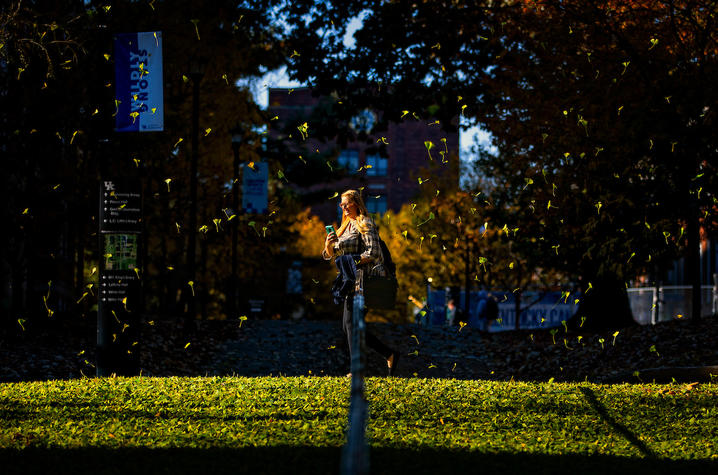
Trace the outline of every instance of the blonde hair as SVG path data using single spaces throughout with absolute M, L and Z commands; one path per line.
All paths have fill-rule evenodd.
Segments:
M 350 223 L 353 222 L 361 234 L 366 234 L 369 230 L 369 226 L 371 222 L 368 211 L 362 199 L 359 191 L 355 190 L 348 190 L 341 194 L 342 199 L 346 197 L 357 206 L 357 218 L 353 219 L 348 217 L 345 211 L 343 213 L 342 222 L 336 233 L 338 237 L 342 235 Z

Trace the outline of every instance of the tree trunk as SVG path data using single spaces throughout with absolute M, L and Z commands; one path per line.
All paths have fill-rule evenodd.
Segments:
M 701 283 L 700 260 L 700 230 L 697 203 L 691 203 L 687 225 L 687 236 L 686 275 L 686 279 L 692 288 L 691 309 L 691 317 L 697 322 L 701 316 Z
M 519 290 L 515 294 L 515 330 L 519 330 L 520 328 L 521 299 L 521 290 Z M 516 286 L 520 289 L 521 285 L 521 269 L 520 264 L 518 259 L 516 259 L 516 273 L 517 277 Z
M 464 317 L 468 322 L 470 313 L 470 293 L 471 289 L 470 266 L 470 257 L 469 240 L 467 235 L 465 235 L 466 250 L 465 261 L 465 287 L 464 310 Z

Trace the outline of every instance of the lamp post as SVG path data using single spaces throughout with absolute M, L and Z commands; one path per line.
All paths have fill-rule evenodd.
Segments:
M 237 259 L 238 231 L 238 212 L 239 207 L 238 188 L 240 152 L 240 148 L 243 141 L 243 137 L 240 129 L 237 127 L 231 131 L 232 136 L 231 141 L 234 155 L 233 170 L 232 195 L 232 207 L 235 217 L 232 224 L 231 247 L 231 277 L 229 301 L 229 311 L 232 315 L 237 309 L 238 297 L 237 293 L 238 287 Z
M 426 280 L 427 291 L 426 310 L 426 316 L 425 316 L 427 320 L 426 325 L 430 327 L 433 323 L 433 310 L 430 303 L 431 293 L 431 285 L 433 281 L 432 277 L 428 277 Z
M 187 265 L 190 281 L 194 282 L 196 275 L 196 249 L 197 215 L 198 150 L 199 134 L 199 102 L 200 84 L 205 72 L 206 60 L 200 57 L 193 57 L 190 61 L 189 68 L 189 72 L 192 82 L 193 91 L 192 102 L 192 119 L 191 130 L 192 140 L 190 174 L 190 208 L 189 235 L 187 253 Z M 192 297 L 187 299 L 187 319 L 195 319 L 195 299 Z

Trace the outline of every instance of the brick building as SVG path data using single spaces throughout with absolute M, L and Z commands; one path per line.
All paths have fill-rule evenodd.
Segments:
M 347 189 L 365 187 L 363 195 L 369 212 L 382 214 L 389 210 L 398 211 L 402 205 L 411 202 L 419 192 L 419 178 L 436 180 L 440 175 L 449 186 L 459 187 L 459 133 L 457 128 L 452 132 L 446 132 L 437 125 L 418 120 L 410 115 L 400 123 L 389 123 L 388 130 L 374 130 L 377 114 L 366 109 L 353 117 L 349 124 L 356 137 L 361 136 L 367 139 L 350 141 L 341 146 L 335 141 L 320 142 L 309 137 L 304 144 L 306 149 L 328 154 L 338 167 L 346 168 L 347 176 L 339 181 L 326 184 L 315 184 L 296 191 L 306 194 L 319 192 L 326 188 L 327 197 Z M 322 98 L 313 96 L 310 88 L 296 88 L 292 89 L 272 88 L 269 92 L 269 113 L 279 118 L 270 131 L 276 138 L 283 122 L 300 123 L 309 119 Z M 312 212 L 328 223 L 337 221 L 341 215 L 337 200 L 325 200 L 311 207 Z M 431 161 L 425 143 L 430 140 L 434 145 L 431 151 Z

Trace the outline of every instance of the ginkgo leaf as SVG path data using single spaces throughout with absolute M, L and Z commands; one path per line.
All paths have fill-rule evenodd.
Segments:
M 433 161 L 433 157 L 431 155 L 431 150 L 434 146 L 433 142 L 431 141 L 425 141 L 424 144 L 426 149 L 429 156 L 429 159 Z
M 197 40 L 200 41 L 200 36 L 198 28 L 199 19 L 193 19 L 189 20 L 193 23 L 195 29 L 196 37 L 197 35 Z
M 297 127 L 301 135 L 303 140 L 305 140 L 308 136 L 308 124 L 309 123 L 305 122 L 304 123 Z

